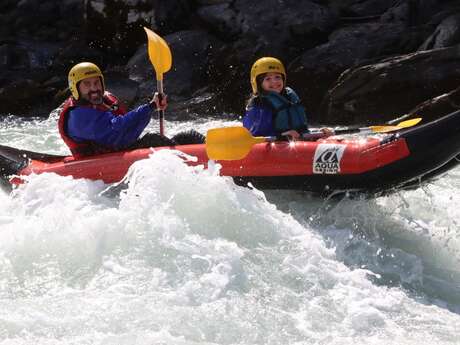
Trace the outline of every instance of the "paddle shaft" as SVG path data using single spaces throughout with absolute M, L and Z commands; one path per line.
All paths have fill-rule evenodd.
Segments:
M 382 133 L 391 131 L 404 128 L 403 127 L 391 126 L 375 126 L 371 127 L 351 128 L 346 129 L 334 130 L 332 135 L 350 134 L 357 133 L 377 133 L 381 132 Z M 301 135 L 300 139 L 311 141 L 316 140 L 325 136 L 325 134 L 321 131 L 312 131 L 314 132 L 305 133 Z M 272 142 L 280 139 L 280 137 L 273 136 L 265 137 L 267 142 Z
M 351 128 L 334 130 L 332 135 L 348 134 L 359 133 L 377 133 L 380 131 L 375 131 L 370 127 L 363 127 L 359 128 Z M 313 141 L 317 140 L 326 136 L 325 132 L 319 131 L 313 131 L 315 132 L 304 133 L 296 140 Z M 258 142 L 267 142 L 269 143 L 281 140 L 281 141 L 285 140 L 289 141 L 292 139 L 287 135 L 281 135 L 283 136 L 278 136 L 256 137 L 260 140 Z M 249 148 L 257 142 L 250 142 L 252 143 L 248 143 Z M 387 126 L 393 129 L 394 126 Z M 229 140 L 228 145 L 232 145 Z
M 356 133 L 371 133 L 375 132 L 370 128 L 368 127 L 365 127 L 361 128 L 354 128 L 339 130 L 333 130 L 333 134 L 331 135 L 351 134 Z M 312 131 L 314 132 L 305 133 L 301 135 L 300 139 L 301 139 L 309 141 L 313 141 L 326 136 L 324 132 L 320 131 Z M 270 142 L 274 141 L 279 140 L 279 137 L 265 137 L 266 141 Z
M 160 135 L 164 135 L 164 110 L 158 109 L 159 130 L 160 134 Z M 163 80 L 157 80 L 157 88 L 159 95 L 159 101 L 161 102 L 163 95 Z

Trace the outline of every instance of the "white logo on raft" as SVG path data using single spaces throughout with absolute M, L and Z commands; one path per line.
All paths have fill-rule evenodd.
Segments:
M 346 145 L 330 144 L 320 144 L 316 147 L 313 163 L 313 174 L 335 174 L 340 173 L 340 164 Z

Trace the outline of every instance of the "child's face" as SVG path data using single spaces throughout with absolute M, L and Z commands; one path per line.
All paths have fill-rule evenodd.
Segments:
M 270 72 L 271 73 L 267 73 L 262 82 L 261 87 L 262 87 L 264 91 L 271 92 L 281 93 L 284 87 L 284 81 L 282 75 L 283 74 Z

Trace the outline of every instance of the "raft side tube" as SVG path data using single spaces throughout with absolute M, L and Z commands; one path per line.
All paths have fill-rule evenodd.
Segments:
M 30 159 L 34 159 L 46 162 L 56 162 L 61 160 L 66 156 L 48 154 L 18 149 L 4 145 L 0 145 L 0 178 L 7 181 L 10 176 L 15 175 L 29 164 Z

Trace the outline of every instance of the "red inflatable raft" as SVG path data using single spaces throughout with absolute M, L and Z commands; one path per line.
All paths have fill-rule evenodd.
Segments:
M 378 135 L 345 137 L 335 136 L 314 141 L 278 142 L 266 142 L 253 145 L 246 156 L 242 159 L 217 161 L 222 165 L 221 175 L 234 177 L 235 181 L 240 184 L 252 183 L 255 187 L 263 189 L 292 189 L 326 193 L 337 191 L 360 191 L 376 193 L 395 190 L 402 187 L 413 186 L 436 176 L 457 164 L 457 157 L 460 153 L 460 112 L 455 112 L 433 122 Z M 100 155 L 77 160 L 72 157 L 64 157 L 20 150 L 5 146 L 0 146 L 0 159 L 4 159 L 3 174 L 12 184 L 22 183 L 21 176 L 51 172 L 61 175 L 94 180 L 101 180 L 107 183 L 118 182 L 125 176 L 130 166 L 136 161 L 147 158 L 159 150 L 172 149 L 197 157 L 197 161 L 186 164 L 207 166 L 209 160 L 205 144 L 196 144 L 171 147 L 148 148 Z

